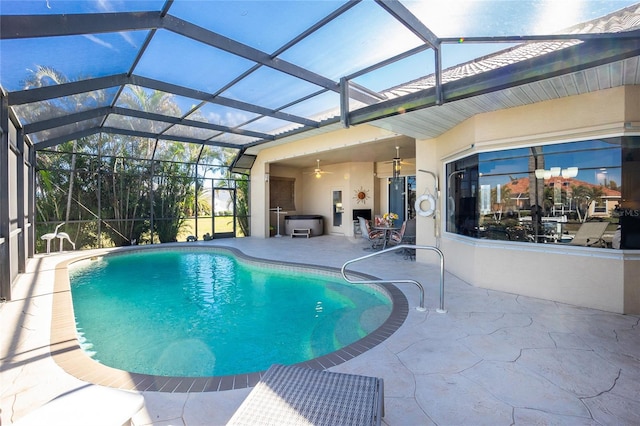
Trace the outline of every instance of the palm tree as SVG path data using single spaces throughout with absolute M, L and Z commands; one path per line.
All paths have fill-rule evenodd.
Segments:
M 106 233 L 116 246 L 139 239 L 146 231 L 157 232 L 161 241 L 173 241 L 191 209 L 208 208 L 199 201 L 202 197 L 202 184 L 199 189 L 195 164 L 199 160 L 220 165 L 212 167 L 223 169 L 225 174 L 229 173 L 226 165 L 232 150 L 128 136 L 115 136 L 100 134 L 62 144 L 55 153 L 39 153 L 38 193 L 37 213 L 43 221 L 70 220 L 77 211 L 78 219 L 97 218 L 94 236 L 97 242 L 102 232 L 99 224 L 106 224 Z M 31 123 L 106 104 L 105 91 L 100 90 L 27 105 L 23 114 Z M 156 112 L 170 116 L 180 116 L 181 112 L 172 95 L 135 86 L 128 86 L 118 100 L 118 105 L 141 111 Z M 39 66 L 23 84 L 26 89 L 70 82 L 64 75 L 49 67 Z M 139 118 L 117 117 L 118 124 L 135 130 L 143 124 Z M 161 131 L 167 123 L 153 122 L 154 131 Z M 78 154 L 81 150 L 97 155 L 89 156 Z M 63 193 L 67 200 L 60 199 Z
M 602 197 L 604 193 L 603 189 L 598 186 L 577 185 L 572 187 L 573 198 L 576 200 L 576 209 L 579 221 L 584 223 L 587 219 L 591 205 Z M 581 211 L 584 212 L 584 216 L 581 215 Z
M 104 100 L 104 91 L 99 90 L 61 98 L 53 99 L 46 102 L 31 104 L 24 108 L 24 114 L 30 122 L 38 121 L 60 116 L 95 105 L 101 104 Z M 68 83 L 71 82 L 65 75 L 50 67 L 38 66 L 24 82 L 23 86 L 24 90 Z M 71 160 L 68 166 L 68 179 L 66 193 L 66 207 L 64 215 L 64 221 L 69 222 L 72 213 L 74 188 L 78 146 L 79 143 L 84 144 L 89 143 L 93 138 L 89 137 L 79 140 L 74 140 L 69 148 L 71 153 Z M 45 186 L 52 190 L 52 173 L 43 175 L 41 170 L 41 182 L 47 182 Z M 61 219 L 60 211 L 55 211 L 55 219 Z M 46 137 L 47 131 L 43 131 L 43 136 Z M 44 206 L 40 206 L 41 214 Z M 54 194 L 50 190 L 48 194 Z M 46 187 L 42 185 L 41 190 Z M 58 183 L 62 182 L 58 179 Z

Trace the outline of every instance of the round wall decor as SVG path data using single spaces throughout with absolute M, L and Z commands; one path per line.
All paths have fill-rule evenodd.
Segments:
M 355 190 L 354 193 L 354 199 L 355 199 L 357 203 L 366 203 L 366 201 L 369 197 L 368 192 L 370 191 L 361 187 L 360 188 Z

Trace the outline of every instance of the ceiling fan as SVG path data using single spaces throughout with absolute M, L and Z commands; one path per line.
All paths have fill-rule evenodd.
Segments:
M 316 178 L 320 179 L 323 174 L 329 174 L 333 172 L 323 171 L 320 166 L 320 161 L 321 160 L 317 159 L 317 165 L 313 172 L 308 172 L 305 174 L 313 174 Z

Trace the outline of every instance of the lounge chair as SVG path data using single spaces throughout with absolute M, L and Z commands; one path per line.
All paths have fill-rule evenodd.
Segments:
M 65 222 L 62 222 L 55 227 L 55 231 L 52 233 L 47 233 L 41 236 L 40 238 L 47 241 L 47 254 L 50 254 L 50 250 L 51 240 L 52 240 L 58 236 L 59 232 L 58 233 L 59 228 L 65 224 Z M 60 251 L 62 251 L 62 245 L 63 241 L 64 240 L 60 239 Z
M 133 416 L 144 407 L 144 397 L 138 393 L 100 386 L 87 384 L 59 396 L 40 407 L 35 409 L 15 422 L 13 426 L 39 426 L 46 425 L 51 426 L 120 425 L 131 425 Z
M 337 426 L 380 425 L 384 412 L 383 379 L 374 377 L 331 372 L 296 366 L 286 366 L 277 364 L 270 367 L 231 418 L 228 425 L 333 425 Z
M 75 244 L 70 238 L 69 234 L 65 232 L 58 232 L 56 236 L 59 240 L 59 251 L 61 252 L 63 251 L 63 247 L 64 239 L 68 240 L 71 245 L 72 245 L 74 251 L 75 249 Z
M 590 246 L 598 245 L 602 247 L 606 246 L 603 235 L 610 222 L 584 222 L 580 227 L 574 237 L 569 244 L 571 245 Z
M 372 248 L 377 248 L 381 246 L 384 242 L 385 236 L 384 232 L 381 231 L 371 230 L 368 221 L 362 217 L 358 217 L 359 222 L 362 233 L 363 238 L 368 241 L 372 243 Z

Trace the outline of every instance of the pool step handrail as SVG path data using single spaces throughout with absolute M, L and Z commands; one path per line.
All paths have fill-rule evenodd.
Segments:
M 446 313 L 447 311 L 444 306 L 444 254 L 437 247 L 431 246 L 413 245 L 401 244 L 393 247 L 372 253 L 364 256 L 349 260 L 342 265 L 341 272 L 344 280 L 352 284 L 374 284 L 385 283 L 389 284 L 406 283 L 411 283 L 416 285 L 420 291 L 420 303 L 416 310 L 421 311 L 425 311 L 424 298 L 424 288 L 421 283 L 415 280 L 409 279 L 381 280 L 353 280 L 348 277 L 346 271 L 347 266 L 353 263 L 374 257 L 383 254 L 402 249 L 414 250 L 418 249 L 434 251 L 439 255 L 440 261 L 440 302 L 439 307 L 435 311 L 439 313 Z

